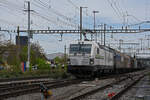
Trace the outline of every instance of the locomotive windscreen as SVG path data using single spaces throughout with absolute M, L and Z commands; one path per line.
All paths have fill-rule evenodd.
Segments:
M 92 44 L 71 44 L 70 47 L 70 54 L 77 53 L 81 53 L 90 54 L 91 52 L 91 50 Z

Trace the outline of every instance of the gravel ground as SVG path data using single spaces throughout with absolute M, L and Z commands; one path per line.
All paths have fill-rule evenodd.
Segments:
M 89 96 L 88 97 L 83 99 L 84 100 L 108 100 L 109 99 L 108 94 L 113 93 L 117 94 L 115 93 L 117 93 L 124 88 L 127 84 L 128 83 L 132 80 L 131 79 L 127 79 L 126 81 L 119 82 L 118 84 L 114 84 L 114 85 L 104 90 L 98 92 L 93 95 Z
M 150 87 L 150 81 L 150 77 L 148 76 L 145 77 L 132 88 L 122 96 L 119 100 L 135 100 L 136 95 L 138 94 L 142 94 L 140 90 L 142 87 L 142 86 L 147 85 Z M 146 88 L 143 88 L 143 92 L 145 92 Z M 149 87 L 149 92 L 150 90 L 150 89 Z
M 107 79 L 105 80 L 101 80 L 93 82 L 95 86 L 89 87 L 90 88 L 85 88 L 85 89 L 69 97 L 70 98 L 65 100 L 68 100 L 77 96 L 85 93 L 92 90 L 102 87 L 115 81 L 114 79 Z
M 36 93 L 34 94 L 24 95 L 12 98 L 6 99 L 4 100 L 43 100 L 41 99 L 42 97 L 41 93 Z
M 53 89 L 51 90 L 53 95 L 49 100 L 70 100 L 67 98 L 72 98 L 72 96 L 76 96 L 86 92 L 87 91 L 89 91 L 96 88 L 101 87 L 111 82 L 113 82 L 116 80 L 112 79 L 106 79 L 104 80 L 99 80 L 91 81 L 81 82 L 83 83 L 68 86 L 55 89 Z M 33 94 L 20 96 L 12 98 L 6 99 L 4 100 L 42 100 L 41 97 L 42 97 L 40 93 L 35 93 Z
M 83 82 L 79 84 L 72 85 L 51 90 L 53 95 L 52 96 L 49 100 L 68 100 L 79 95 L 86 93 L 87 91 L 91 91 L 91 90 L 105 86 L 107 84 L 109 84 L 116 81 L 114 78 L 112 79 L 107 79 L 101 80 L 89 81 Z M 107 89 L 101 92 L 99 92 L 95 94 L 84 99 L 85 100 L 107 100 L 104 98 L 108 98 L 108 94 L 113 92 L 117 93 L 118 92 L 125 86 L 127 82 L 131 81 L 131 79 L 127 79 L 129 80 L 125 82 L 122 82 Z M 6 99 L 7 100 L 42 100 L 41 98 L 41 94 L 39 93 L 34 93 L 34 94 L 19 96 L 14 98 Z M 133 98 L 133 94 L 136 94 L 137 89 L 134 88 L 132 89 L 123 96 L 120 100 L 136 100 L 131 98 Z M 142 84 L 140 81 L 138 84 Z
M 71 98 L 75 96 L 79 95 L 86 92 L 87 91 L 91 90 L 91 89 L 99 87 L 97 86 L 102 86 L 110 82 L 114 81 L 114 79 L 105 79 L 107 80 L 103 80 L 91 81 L 83 82 L 80 84 L 73 85 L 66 87 L 55 89 L 52 90 L 53 94 L 54 92 L 52 99 L 53 100 L 69 100 L 69 98 Z

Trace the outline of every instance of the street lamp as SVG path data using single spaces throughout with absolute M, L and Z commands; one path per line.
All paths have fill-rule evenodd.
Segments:
M 94 27 L 95 39 L 96 43 L 97 41 L 97 35 L 95 31 L 96 24 L 95 19 L 96 19 L 95 16 L 96 13 L 99 13 L 99 11 L 93 11 L 94 17 Z M 93 40 L 93 33 L 91 36 L 91 40 Z

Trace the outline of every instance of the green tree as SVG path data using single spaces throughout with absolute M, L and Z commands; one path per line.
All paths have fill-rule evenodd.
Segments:
M 38 65 L 38 69 L 45 70 L 46 69 L 50 69 L 50 65 L 46 63 L 46 60 L 39 58 L 36 59 L 36 64 Z

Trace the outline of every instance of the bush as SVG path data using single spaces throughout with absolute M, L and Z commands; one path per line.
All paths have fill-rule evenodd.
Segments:
M 40 70 L 44 70 L 45 69 L 50 70 L 50 65 L 46 63 L 47 62 L 43 59 L 39 58 L 36 60 L 36 64 L 38 65 L 38 69 Z
M 56 65 L 57 63 L 57 68 L 54 69 L 53 72 L 49 64 L 47 64 L 47 60 L 44 53 L 43 54 L 43 49 L 37 44 L 31 44 L 31 50 L 30 55 L 31 53 L 31 59 L 30 66 L 35 66 L 36 64 L 38 68 L 37 69 L 39 70 L 32 70 L 32 67 L 29 68 L 29 71 L 25 72 L 22 72 L 21 69 L 21 62 L 26 62 L 27 60 L 27 53 L 28 49 L 27 46 L 21 46 L 21 48 L 18 48 L 18 46 L 13 44 L 7 43 L 4 45 L 0 45 L 0 64 L 4 65 L 5 68 L 6 66 L 5 70 L 1 71 L 0 72 L 0 77 L 3 78 L 23 77 L 35 76 L 48 75 L 51 77 L 56 78 L 63 78 L 67 77 L 66 70 L 66 62 L 64 61 L 67 61 L 63 58 L 56 57 L 55 59 Z M 64 69 L 62 69 L 62 65 L 65 65 L 64 67 L 65 67 Z

